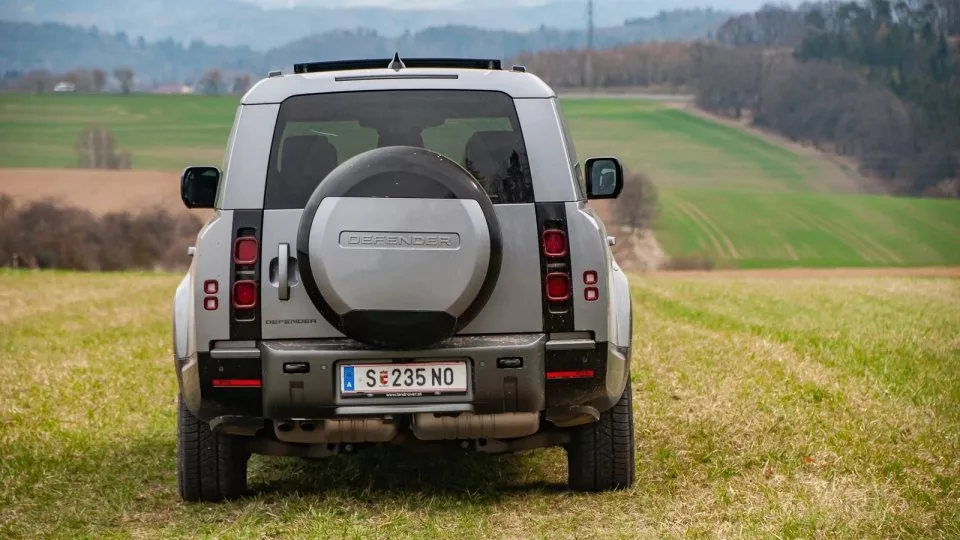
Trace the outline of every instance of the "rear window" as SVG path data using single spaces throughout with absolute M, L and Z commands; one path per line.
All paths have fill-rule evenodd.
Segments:
M 534 198 L 526 151 L 512 98 L 500 92 L 456 90 L 397 90 L 304 95 L 289 98 L 281 104 L 274 134 L 266 185 L 264 209 L 302 209 L 320 181 L 339 164 L 358 154 L 374 148 L 399 145 L 422 147 L 440 153 L 461 164 L 477 178 L 495 204 L 533 202 Z

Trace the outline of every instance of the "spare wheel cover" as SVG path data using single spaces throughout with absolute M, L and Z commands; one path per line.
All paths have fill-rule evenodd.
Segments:
M 421 148 L 396 146 L 370 150 L 351 158 L 338 166 L 319 184 L 306 205 L 299 226 L 297 242 L 298 260 L 305 290 L 322 315 L 342 333 L 370 345 L 389 348 L 422 348 L 448 337 L 468 324 L 480 311 L 495 288 L 502 260 L 502 237 L 491 200 L 474 177 L 460 165 L 438 153 Z

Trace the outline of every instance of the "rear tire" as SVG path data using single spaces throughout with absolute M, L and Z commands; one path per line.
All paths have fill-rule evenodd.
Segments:
M 208 424 L 196 418 L 185 405 L 181 394 L 178 398 L 178 488 L 182 500 L 194 502 L 199 501 L 213 502 L 238 498 L 243 495 L 247 487 L 247 463 L 250 455 L 243 447 L 239 438 L 213 433 Z
M 623 395 L 613 408 L 601 414 L 597 422 L 576 429 L 566 449 L 568 460 L 568 485 L 571 490 L 585 492 L 617 490 L 631 487 L 635 480 L 635 463 L 634 430 L 632 399 L 632 385 L 628 379 Z

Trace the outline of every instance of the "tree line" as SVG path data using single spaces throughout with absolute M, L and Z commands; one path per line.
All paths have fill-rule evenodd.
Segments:
M 521 55 L 516 59 L 555 86 L 637 87 L 654 86 L 694 92 L 699 106 L 716 114 L 744 119 L 798 141 L 856 159 L 863 171 L 883 180 L 890 192 L 900 194 L 960 197 L 960 0 L 917 0 L 910 2 L 868 1 L 805 4 L 796 9 L 768 6 L 756 12 L 732 17 L 723 24 L 710 41 L 636 44 L 587 53 L 584 49 Z
M 64 73 L 56 73 L 43 69 L 36 69 L 25 72 L 8 72 L 0 75 L 0 89 L 16 92 L 31 92 L 40 94 L 53 91 L 59 83 L 65 82 L 73 85 L 73 91 L 81 93 L 98 93 L 114 90 L 127 95 L 137 89 L 135 69 L 127 67 L 113 69 L 112 75 L 100 68 L 71 70 Z M 195 93 L 210 94 L 243 94 L 251 87 L 254 76 L 246 72 L 226 73 L 216 67 L 204 71 L 197 81 L 186 81 L 183 85 Z M 148 90 L 162 88 L 155 86 L 151 88 L 138 88 Z

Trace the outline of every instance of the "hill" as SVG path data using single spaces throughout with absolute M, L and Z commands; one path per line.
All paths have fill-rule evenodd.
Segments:
M 960 201 L 902 198 L 866 194 L 834 163 L 811 151 L 803 152 L 669 106 L 637 100 L 597 99 L 566 99 L 562 102 L 581 157 L 613 153 L 619 155 L 630 169 L 648 173 L 659 187 L 662 212 L 655 229 L 660 243 L 670 256 L 707 259 L 717 266 L 742 267 L 914 266 L 960 264 Z M 237 98 L 225 97 L 133 95 L 0 95 L 0 167 L 73 167 L 75 160 L 73 145 L 78 133 L 88 123 L 99 121 L 111 126 L 120 149 L 132 152 L 136 169 L 179 171 L 185 164 L 220 163 Z M 154 189 L 132 182 L 128 190 Z
M 585 26 L 585 2 L 581 0 L 556 0 L 534 4 L 519 2 L 445 3 L 444 7 L 404 9 L 375 6 L 339 5 L 328 2 L 283 2 L 264 7 L 240 0 L 141 0 L 125 3 L 112 0 L 89 0 L 79 3 L 73 0 L 6 0 L 0 4 L 0 20 L 35 23 L 54 22 L 85 27 L 95 26 L 108 33 L 124 32 L 131 36 L 142 36 L 149 41 L 161 41 L 170 38 L 187 43 L 196 39 L 217 45 L 246 46 L 262 51 L 281 46 L 288 41 L 341 29 L 366 28 L 386 37 L 396 37 L 433 27 L 473 25 L 480 23 L 487 29 L 524 33 L 546 27 L 568 30 L 582 30 Z M 604 0 L 594 12 L 598 26 L 621 26 L 626 20 L 657 16 L 660 8 L 667 12 L 680 8 L 696 8 L 700 2 L 663 3 L 658 9 L 646 3 L 629 0 Z M 668 12 L 665 21 L 668 31 L 674 24 Z M 723 18 L 733 14 L 727 11 Z
M 700 258 L 719 266 L 747 268 L 777 267 L 894 266 L 960 264 L 960 200 L 934 200 L 866 194 L 833 162 L 812 151 L 797 151 L 733 127 L 643 100 L 567 100 L 563 104 L 580 155 L 619 154 L 627 167 L 648 173 L 659 187 L 662 212 L 656 227 L 657 237 L 666 252 L 673 257 Z
M 121 67 L 133 67 L 142 82 L 165 83 L 195 80 L 207 69 L 263 74 L 272 69 L 289 70 L 294 62 L 364 57 L 388 57 L 398 50 L 405 56 L 465 56 L 507 58 L 520 53 L 550 49 L 562 50 L 583 47 L 587 39 L 583 30 L 564 30 L 546 26 L 524 31 L 482 29 L 466 25 L 448 25 L 424 28 L 392 37 L 379 32 L 359 20 L 347 30 L 300 32 L 291 31 L 283 25 L 273 27 L 269 20 L 256 20 L 257 30 L 248 32 L 248 36 L 269 35 L 282 36 L 274 48 L 261 52 L 252 47 L 253 41 L 242 41 L 236 46 L 211 45 L 214 41 L 195 39 L 186 43 L 167 37 L 160 41 L 149 41 L 129 31 L 112 33 L 93 27 L 68 26 L 56 23 L 35 24 L 0 20 L 0 72 L 24 72 L 35 69 L 63 72 L 80 68 L 100 68 L 108 71 Z M 671 11 L 655 18 L 632 20 L 616 26 L 597 28 L 595 43 L 601 47 L 660 39 L 689 40 L 704 37 L 720 26 L 730 14 L 709 10 Z

